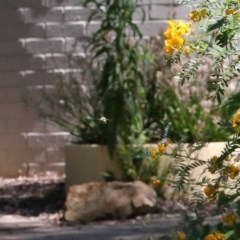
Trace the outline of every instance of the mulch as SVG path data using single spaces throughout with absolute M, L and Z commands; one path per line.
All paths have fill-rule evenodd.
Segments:
M 66 194 L 65 187 L 65 178 L 49 171 L 45 173 L 26 177 L 22 176 L 10 179 L 0 178 L 0 214 L 5 215 L 11 214 L 24 216 L 28 217 L 33 216 L 48 216 L 49 218 L 53 217 L 54 221 L 62 219 Z M 154 218 L 160 218 L 166 214 L 174 214 L 188 211 L 188 206 L 187 206 L 177 199 L 165 200 L 159 198 L 158 207 L 154 213 L 150 213 L 145 216 L 136 217 L 135 219 Z M 216 207 L 209 206 L 204 208 L 204 212 L 209 214 L 215 212 Z M 101 219 L 105 221 L 110 219 Z
M 29 177 L 21 176 L 17 178 L 8 179 L 4 178 L 0 178 L 0 214 L 16 214 L 26 216 L 37 216 L 43 213 L 50 214 L 56 213 L 64 209 L 65 193 L 65 180 L 63 176 L 59 176 L 51 172 L 45 172 L 47 173 L 30 176 Z

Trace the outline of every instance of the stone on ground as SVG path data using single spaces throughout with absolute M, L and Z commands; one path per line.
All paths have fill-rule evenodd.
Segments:
M 157 201 L 157 196 L 155 191 L 151 187 L 140 181 L 130 182 L 92 182 L 79 185 L 75 185 L 70 187 L 67 194 L 66 203 L 65 201 L 66 210 L 64 215 L 66 220 L 70 222 L 87 222 L 98 219 L 111 218 L 120 219 L 124 219 L 135 216 L 146 214 L 152 211 L 156 207 Z

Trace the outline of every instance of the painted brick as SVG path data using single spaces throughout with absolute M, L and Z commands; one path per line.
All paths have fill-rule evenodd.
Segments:
M 89 26 L 85 25 L 84 37 L 85 36 L 92 36 L 92 34 L 96 32 L 98 29 L 99 31 L 100 25 L 101 23 L 97 21 L 95 22 L 93 22 L 88 25 Z
M 44 0 L 16 0 L 18 1 L 14 0 L 8 0 L 7 2 L 6 0 L 5 7 L 6 7 L 14 9 L 16 8 L 25 7 L 30 7 L 39 8 L 43 6 L 43 4 Z
M 24 132 L 45 132 L 46 130 L 46 124 L 42 121 L 35 119 L 31 118 L 33 119 L 11 119 L 5 120 L 6 122 L 6 130 L 7 134 L 20 134 Z
M 149 10 L 148 12 L 149 7 L 147 6 L 142 6 L 138 7 L 133 15 L 133 19 L 136 20 L 143 20 L 141 19 L 145 18 L 145 20 L 149 20 Z
M 138 24 L 139 26 L 140 31 L 141 31 L 144 36 L 156 36 L 163 31 L 166 27 L 166 21 L 149 21 L 142 24 Z
M 0 122 L 0 134 L 2 135 L 6 134 L 6 122 L 8 122 L 4 119 L 1 119 Z M 0 152 L 0 159 L 1 157 L 1 150 Z
M 0 7 L 0 26 L 6 26 L 7 24 L 8 28 L 10 25 L 18 25 L 22 23 L 22 17 L 20 12 L 15 10 L 6 8 Z
M 45 37 L 45 25 L 43 24 L 30 25 L 24 24 L 26 25 L 15 25 L 11 27 L 5 27 L 7 26 L 0 25 L 0 40 L 16 40 L 21 38 L 32 37 L 42 38 Z
M 1 166 L 0 171 L 0 176 L 2 177 L 9 178 L 13 178 L 17 177 L 23 173 L 24 172 L 25 174 L 24 168 L 22 163 L 14 164 L 10 164 L 6 162 L 0 161 Z
M 35 86 L 41 84 L 45 85 L 46 84 L 51 84 L 55 82 L 59 77 L 57 74 L 52 73 L 44 71 L 24 71 L 26 72 L 22 72 L 23 76 L 24 77 L 22 77 L 26 86 Z
M 63 146 L 69 139 L 69 135 L 67 133 L 63 132 L 60 132 L 55 134 L 53 133 L 30 133 L 24 137 L 27 139 L 28 144 L 27 144 L 29 148 L 46 148 L 51 147 L 51 148 Z
M 75 38 L 68 38 L 65 40 L 64 47 L 64 52 L 71 53 L 82 53 L 86 50 L 83 49 L 86 49 L 86 45 L 87 45 L 86 41 L 82 40 L 80 41 Z
M 54 148 L 48 148 L 46 151 L 47 161 L 50 165 L 52 162 L 52 164 L 56 163 L 60 164 L 58 163 L 64 163 L 64 147 L 58 147 Z
M 0 87 L 10 88 L 14 87 L 18 87 L 23 86 L 23 78 L 20 73 L 16 72 L 9 72 L 5 71 L 7 72 L 1 72 L 0 75 L 1 73 L 0 82 Z M 1 59 L 0 61 L 1 63 Z
M 46 67 L 47 69 L 70 68 L 70 64 L 68 56 L 64 54 L 50 54 L 50 55 L 46 57 Z
M 21 101 L 21 95 L 23 91 L 23 90 L 24 89 L 15 87 L 13 88 L 0 88 L 0 101 L 1 105 L 3 103 L 7 103 L 16 102 L 14 103 Z
M 0 148 L 1 150 L 8 149 L 13 149 L 11 150 L 18 149 L 22 149 L 22 151 L 26 150 L 27 146 L 27 142 L 25 138 L 23 136 L 17 135 L 0 135 Z
M 64 21 L 63 8 L 59 7 L 54 7 L 56 8 L 48 8 L 50 9 L 42 8 L 37 8 L 39 9 L 33 8 L 19 8 L 18 10 L 20 17 L 24 23 L 39 23 L 44 22 L 42 23 L 51 22 L 62 22 Z
M 43 2 L 43 6 L 48 7 L 52 7 L 61 5 L 62 6 L 74 6 L 83 5 L 81 4 L 85 1 L 83 0 L 62 0 L 60 3 L 59 0 L 42 0 Z
M 46 26 L 46 36 L 49 37 L 82 37 L 83 35 L 83 31 L 84 23 L 82 22 L 73 22 L 66 24 L 52 23 L 48 23 Z
M 155 4 L 162 5 L 167 5 L 171 6 L 172 5 L 174 0 L 139 0 L 138 4 L 153 5 L 157 5 Z
M 16 39 L 17 40 L 13 40 L 7 41 L 8 40 L 2 41 L 0 41 L 0 55 L 17 55 L 26 54 L 26 50 L 24 49 L 24 45 L 22 40 Z
M 70 6 L 72 7 L 65 7 L 64 10 L 65 21 L 69 22 L 70 21 L 84 21 L 88 19 L 91 13 L 91 10 L 89 9 L 84 8 L 81 6 L 74 6 L 76 7 Z M 95 17 L 93 20 L 101 18 L 101 16 L 97 16 L 99 17 Z
M 63 46 L 65 41 L 64 38 L 55 38 L 49 39 L 43 38 L 29 38 L 24 41 L 26 51 L 31 54 L 40 54 L 51 53 L 55 53 L 62 52 L 63 50 Z
M 6 58 L 6 65 L 5 70 L 19 71 L 28 70 L 32 70 L 30 69 L 36 70 L 40 70 L 45 68 L 45 56 L 43 55 L 35 55 L 31 56 L 10 56 Z
M 159 6 L 153 5 L 155 6 L 151 6 L 149 10 L 149 19 L 151 20 L 168 19 L 173 17 L 172 14 L 172 8 L 170 8 L 166 6 L 160 5 Z
M 36 113 L 33 112 L 28 110 L 21 105 L 21 103 L 17 102 L 19 103 L 8 103 L 0 104 L 0 110 L 1 108 L 0 115 L 0 119 L 19 119 L 23 119 L 36 118 Z
M 191 11 L 192 11 L 192 7 L 189 5 L 184 5 L 182 6 L 178 6 L 173 8 L 174 17 L 177 19 L 184 19 L 189 20 L 189 17 L 188 16 Z

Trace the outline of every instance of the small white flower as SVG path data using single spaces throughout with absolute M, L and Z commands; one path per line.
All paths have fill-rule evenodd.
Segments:
M 65 102 L 62 98 L 60 101 L 59 99 L 59 104 L 62 105 L 64 105 Z
M 99 118 L 99 121 L 105 124 L 107 123 L 108 119 L 106 117 L 102 116 Z

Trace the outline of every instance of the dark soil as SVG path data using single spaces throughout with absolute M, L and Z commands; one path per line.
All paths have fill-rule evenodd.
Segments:
M 65 193 L 65 184 L 64 177 L 60 177 L 55 174 L 46 174 L 42 175 L 37 175 L 30 177 L 20 177 L 12 179 L 8 179 L 0 178 L 0 214 L 17 214 L 27 216 L 37 216 L 43 213 L 48 213 L 50 214 L 58 212 L 64 209 Z

